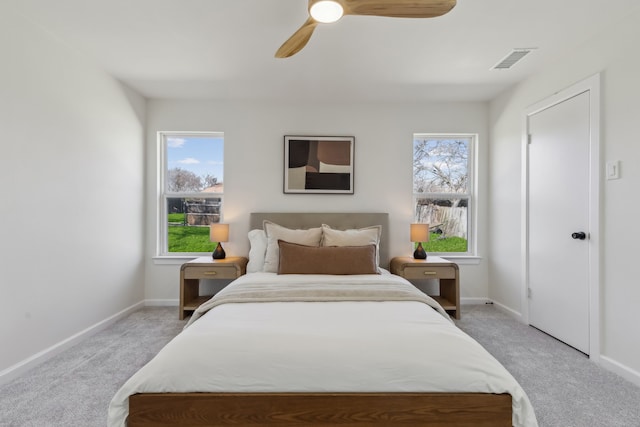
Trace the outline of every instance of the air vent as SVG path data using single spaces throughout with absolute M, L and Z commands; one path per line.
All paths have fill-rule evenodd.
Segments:
M 498 63 L 491 69 L 508 69 L 515 65 L 518 62 L 525 56 L 531 52 L 534 48 L 522 48 L 518 49 L 515 49 L 504 58 Z

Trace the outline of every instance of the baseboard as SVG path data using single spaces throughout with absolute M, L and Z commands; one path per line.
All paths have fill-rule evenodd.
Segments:
M 463 297 L 465 298 L 460 298 L 460 304 L 463 305 L 482 305 L 487 304 L 492 302 L 488 299 L 486 298 L 468 297 Z
M 518 312 L 498 302 L 492 300 L 492 304 L 500 311 L 509 316 L 522 323 L 524 323 L 521 313 Z
M 0 385 L 6 384 L 16 378 L 43 362 L 50 359 L 80 342 L 108 327 L 117 321 L 140 309 L 144 306 L 144 302 L 139 302 L 95 324 L 48 348 L 39 352 L 20 362 L 0 372 Z
M 179 306 L 179 300 L 177 299 L 148 299 L 144 301 L 144 305 L 147 306 Z
M 640 387 L 640 372 L 634 370 L 608 357 L 600 355 L 599 362 L 602 367 L 612 372 L 617 374 L 631 382 Z
M 618 375 L 640 387 L 640 372 L 634 370 L 610 358 L 600 354 L 598 358 L 593 361 L 605 369 Z M 497 302 L 493 301 L 494 306 L 499 310 L 519 321 L 524 322 L 521 314 Z

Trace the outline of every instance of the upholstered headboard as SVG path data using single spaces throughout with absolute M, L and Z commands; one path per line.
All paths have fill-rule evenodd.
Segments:
M 385 268 L 389 268 L 389 248 L 388 213 L 318 213 L 314 212 L 310 213 L 294 212 L 259 212 L 250 214 L 250 229 L 262 229 L 264 219 L 268 220 L 288 228 L 301 229 L 316 227 L 326 224 L 333 228 L 342 230 L 360 228 L 377 225 L 382 225 L 382 232 L 379 247 L 380 263 L 380 267 Z

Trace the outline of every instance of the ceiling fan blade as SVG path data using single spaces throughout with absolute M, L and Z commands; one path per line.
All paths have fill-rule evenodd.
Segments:
M 282 45 L 278 50 L 275 55 L 276 58 L 286 58 L 292 56 L 301 50 L 307 43 L 310 39 L 315 28 L 318 24 L 313 18 L 309 17 L 305 23 L 286 41 Z
M 437 17 L 445 14 L 451 10 L 456 4 L 456 0 L 339 0 L 343 6 L 345 15 L 362 15 L 392 17 L 423 18 Z

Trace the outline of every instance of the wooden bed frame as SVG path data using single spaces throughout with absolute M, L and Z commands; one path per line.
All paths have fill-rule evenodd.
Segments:
M 258 426 L 262 425 L 283 426 L 336 425 L 345 426 L 392 426 L 396 425 L 419 426 L 499 427 L 512 425 L 512 397 L 507 394 L 473 393 L 142 393 L 129 397 L 128 427 L 173 426 Z M 250 219 L 250 229 L 262 228 L 262 221 L 266 219 L 290 228 L 305 228 L 316 227 L 324 223 L 340 229 L 359 228 L 374 225 L 383 225 L 383 233 L 380 245 L 380 266 L 387 267 L 389 262 L 388 241 L 388 213 L 252 213 Z
M 324 393 L 250 393 L 246 394 L 228 393 L 188 393 L 182 394 L 137 394 L 129 397 L 130 409 L 127 427 L 176 426 L 259 426 L 263 425 L 282 426 L 318 426 L 329 425 L 352 426 L 386 426 L 405 425 L 410 426 L 507 427 L 512 425 L 512 405 L 511 396 L 506 394 L 460 393 L 345 393 L 336 394 Z

